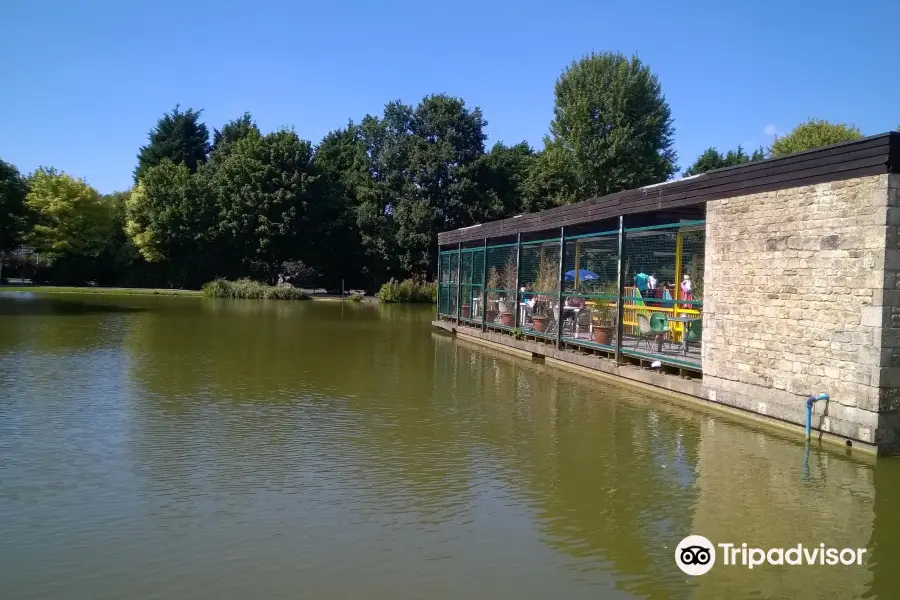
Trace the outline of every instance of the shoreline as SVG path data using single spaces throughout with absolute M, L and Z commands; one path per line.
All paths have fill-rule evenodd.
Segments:
M 145 296 L 151 295 L 160 296 L 205 297 L 201 290 L 154 288 L 139 288 L 75 286 L 0 285 L 0 292 L 14 292 L 18 293 L 25 292 L 47 294 L 99 295 L 122 296 L 136 295 Z M 342 298 L 338 295 L 316 294 L 306 290 L 302 290 L 309 296 L 308 300 L 332 302 L 351 301 L 349 295 Z M 358 303 L 377 303 L 380 301 L 374 296 L 366 296 Z
M 169 289 L 161 288 L 126 288 L 112 287 L 48 286 L 10 285 L 0 286 L 0 292 L 22 292 L 56 294 L 85 294 L 108 295 L 154 295 L 177 296 L 189 296 L 202 297 L 203 293 L 199 290 Z

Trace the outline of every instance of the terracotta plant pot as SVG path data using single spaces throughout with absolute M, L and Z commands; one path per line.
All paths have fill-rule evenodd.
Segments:
M 494 310 L 487 310 L 485 314 L 486 316 L 486 322 L 489 323 L 495 323 L 498 315 L 498 311 Z
M 605 345 L 611 345 L 613 334 L 613 327 L 602 327 L 594 326 L 592 332 L 593 341 L 598 344 Z
M 549 324 L 549 317 L 545 316 L 533 316 L 533 327 L 536 332 L 542 333 L 547 331 Z
M 505 326 L 513 326 L 514 322 L 514 314 L 507 312 L 500 314 L 501 324 Z
M 461 307 L 462 308 L 461 317 L 464 318 L 469 318 L 470 314 L 470 306 L 466 304 Z

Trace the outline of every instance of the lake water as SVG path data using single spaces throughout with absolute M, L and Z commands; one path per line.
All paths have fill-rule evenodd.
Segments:
M 355 599 L 840 598 L 897 598 L 900 581 L 900 460 L 875 460 L 813 446 L 807 461 L 799 439 L 756 429 L 661 398 L 569 374 L 432 333 L 432 308 L 309 302 L 212 301 L 198 298 L 0 295 L 0 597 L 88 599 L 275 598 Z M 688 578 L 674 565 L 675 546 L 691 532 L 713 540 L 760 547 L 867 547 L 863 566 L 725 567 L 720 562 L 703 577 Z

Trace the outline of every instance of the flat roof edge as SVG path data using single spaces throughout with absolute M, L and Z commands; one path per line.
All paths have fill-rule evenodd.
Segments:
M 438 244 L 445 245 L 553 229 L 576 222 L 588 223 L 622 215 L 638 214 L 681 207 L 730 197 L 850 179 L 884 173 L 900 173 L 900 132 L 889 132 L 821 148 L 710 171 L 700 175 L 624 191 L 542 211 L 479 224 L 438 234 Z

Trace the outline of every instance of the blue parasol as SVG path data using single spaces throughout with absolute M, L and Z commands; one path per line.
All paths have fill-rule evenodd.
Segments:
M 600 279 L 599 275 L 589 270 L 583 269 L 578 269 L 578 279 L 581 281 L 588 281 Z M 572 270 L 565 273 L 566 280 L 574 280 L 576 271 Z

